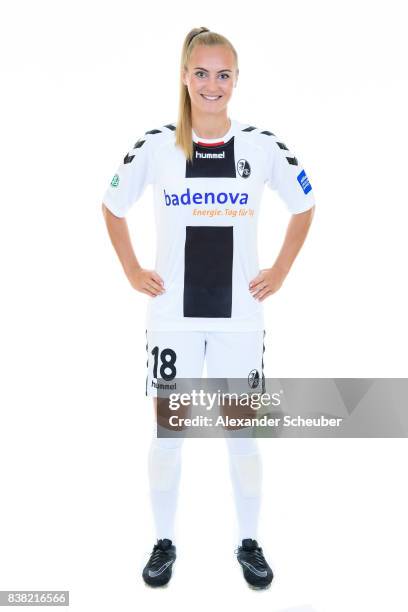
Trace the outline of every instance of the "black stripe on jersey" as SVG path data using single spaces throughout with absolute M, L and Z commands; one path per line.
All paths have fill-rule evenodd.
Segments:
M 152 129 L 154 130 L 146 131 L 145 134 L 153 134 L 162 133 L 162 131 L 157 129 Z
M 244 132 L 250 132 L 256 129 L 257 129 L 257 128 L 253 126 L 250 126 L 242 130 Z
M 234 143 L 234 136 L 227 143 L 216 146 L 207 146 L 198 144 L 193 141 L 193 161 L 186 160 L 185 175 L 186 178 L 199 178 L 203 177 L 210 178 L 226 177 L 231 178 L 236 178 L 235 152 Z
M 278 145 L 280 149 L 287 150 L 289 150 L 287 146 L 282 142 L 277 142 L 276 144 Z
M 269 131 L 265 130 L 260 133 L 263 134 L 270 136 L 275 136 L 275 134 Z
M 233 226 L 186 226 L 184 287 L 183 302 L 183 311 L 184 317 L 231 317 L 232 301 L 233 235 Z
M 167 124 L 163 127 L 165 127 L 169 129 L 174 131 L 175 129 L 176 131 L 176 126 L 173 124 Z
M 296 157 L 290 158 L 291 157 L 286 157 L 287 160 L 290 165 L 298 165 L 298 161 Z

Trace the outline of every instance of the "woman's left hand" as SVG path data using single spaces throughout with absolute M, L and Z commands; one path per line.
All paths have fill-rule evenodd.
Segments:
M 261 303 L 265 298 L 274 293 L 281 287 L 286 276 L 286 273 L 281 269 L 274 266 L 270 268 L 261 270 L 255 278 L 249 283 L 249 289 L 253 297 Z

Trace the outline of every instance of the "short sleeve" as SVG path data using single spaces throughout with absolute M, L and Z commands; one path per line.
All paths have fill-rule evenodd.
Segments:
M 268 149 L 266 177 L 266 184 L 271 190 L 276 191 L 285 204 L 290 213 L 295 214 L 303 212 L 312 208 L 315 204 L 315 199 L 311 184 L 304 168 L 296 155 L 280 140 L 276 136 L 269 132 L 267 137 L 268 143 Z
M 137 140 L 132 149 L 127 152 L 112 179 L 110 184 L 103 197 L 103 203 L 115 216 L 124 217 L 132 206 L 141 198 L 148 184 L 153 182 L 153 173 L 151 159 L 151 143 L 146 135 Z

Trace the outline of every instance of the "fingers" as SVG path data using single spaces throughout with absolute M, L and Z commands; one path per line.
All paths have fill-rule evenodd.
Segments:
M 151 274 L 151 278 L 160 285 L 163 286 L 164 286 L 164 282 L 160 276 L 154 271 Z
M 263 285 L 259 287 L 256 291 L 252 293 L 252 296 L 259 301 L 263 301 L 265 298 L 274 293 L 274 290 L 266 283 L 263 284 Z
M 258 297 L 258 294 L 264 289 L 268 287 L 267 283 L 264 282 L 266 281 L 261 281 L 263 282 L 259 282 L 256 286 L 252 287 L 250 291 L 253 297 Z
M 155 294 L 160 294 L 164 292 L 164 287 L 154 280 L 149 278 L 145 281 L 145 285 L 151 290 L 155 292 Z
M 160 276 L 154 271 L 149 271 L 146 275 L 143 283 L 141 288 L 142 292 L 152 297 L 155 297 L 164 293 L 165 289 L 164 288 L 164 283 Z
M 155 293 L 148 288 L 147 287 L 143 287 L 139 290 L 143 293 L 152 297 L 156 297 L 157 293 Z
M 252 290 L 255 289 L 260 283 L 264 282 L 264 278 L 262 272 L 261 272 L 250 282 L 249 286 L 251 291 Z
M 261 302 L 268 297 L 268 296 L 273 294 L 274 293 L 273 291 L 269 289 L 261 293 L 258 298 L 259 302 Z
M 151 281 L 148 280 L 143 284 L 142 288 L 150 292 L 151 295 L 155 296 L 163 294 L 165 290 L 156 283 L 155 284 Z
M 162 293 L 164 290 L 164 283 L 160 276 L 154 271 L 151 271 L 149 276 L 146 280 L 146 281 L 151 287 L 155 289 L 159 292 Z

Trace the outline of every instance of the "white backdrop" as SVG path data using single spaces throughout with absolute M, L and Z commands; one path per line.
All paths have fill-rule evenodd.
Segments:
M 83 2 L 16 2 L 4 9 L 1 28 L 2 133 L 1 248 L 1 418 L 0 589 L 69 589 L 74 611 L 134 610 L 143 606 L 204 610 L 224 603 L 239 611 L 251 605 L 267 611 L 372 612 L 406 610 L 406 477 L 407 445 L 405 440 L 261 440 L 265 475 L 260 541 L 277 576 L 270 590 L 258 594 L 246 587 L 235 559 L 234 511 L 223 443 L 218 440 L 187 440 L 179 510 L 178 561 L 170 587 L 156 592 L 144 586 L 140 573 L 155 540 L 148 498 L 146 460 L 152 425 L 151 399 L 144 396 L 146 365 L 144 316 L 148 297 L 131 290 L 110 244 L 101 212 L 101 198 L 124 154 L 145 131 L 177 119 L 179 57 L 184 36 L 193 27 L 204 25 L 229 37 L 239 53 L 240 77 L 229 108 L 229 116 L 275 132 L 302 160 L 316 195 L 317 210 L 307 241 L 282 289 L 264 302 L 266 314 L 265 374 L 269 377 L 405 377 L 407 336 L 406 247 L 407 204 L 406 187 L 407 97 L 403 8 L 400 2 L 234 2 Z M 259 235 L 260 267 L 270 266 L 280 247 L 289 215 L 273 193 L 265 189 Z M 128 219 L 137 256 L 144 267 L 154 268 L 155 240 L 150 188 L 141 202 L 145 222 L 131 212 Z

